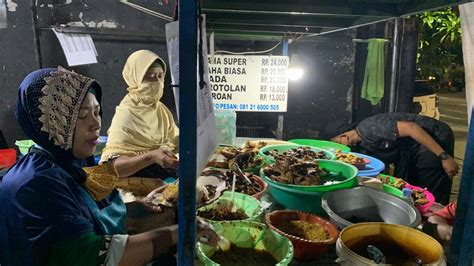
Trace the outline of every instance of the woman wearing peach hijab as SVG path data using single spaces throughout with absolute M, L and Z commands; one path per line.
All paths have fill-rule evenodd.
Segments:
M 179 130 L 170 111 L 160 100 L 163 94 L 164 78 L 166 71 L 166 64 L 158 55 L 148 50 L 140 50 L 131 54 L 127 60 L 122 73 L 124 79 L 128 86 L 128 92 L 117 108 L 108 132 L 108 140 L 101 157 L 101 163 L 106 162 L 112 163 L 120 177 L 136 176 L 147 177 L 164 177 L 176 175 L 176 169 L 179 163 L 173 152 L 178 150 Z

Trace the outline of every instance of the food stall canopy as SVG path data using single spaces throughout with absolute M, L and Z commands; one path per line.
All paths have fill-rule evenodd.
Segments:
M 307 37 L 315 36 L 348 29 L 407 16 L 426 11 L 438 9 L 449 6 L 453 6 L 473 1 L 423 0 L 299 0 L 294 1 L 280 0 L 263 0 L 259 1 L 247 0 L 234 1 L 220 0 L 205 0 L 202 10 L 207 16 L 207 24 L 208 32 L 214 31 L 216 35 L 233 39 L 239 39 L 266 40 L 279 39 L 286 34 L 301 34 Z

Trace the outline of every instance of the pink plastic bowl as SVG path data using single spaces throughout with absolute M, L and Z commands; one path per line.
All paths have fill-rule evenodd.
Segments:
M 422 214 L 426 213 L 429 209 L 435 202 L 435 198 L 433 194 L 427 190 L 420 187 L 406 184 L 404 187 L 405 188 L 409 188 L 413 190 L 422 190 L 425 195 L 427 200 L 428 200 L 428 203 L 425 204 L 417 207 L 421 214 Z

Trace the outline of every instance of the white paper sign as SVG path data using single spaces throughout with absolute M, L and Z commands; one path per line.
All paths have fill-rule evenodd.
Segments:
M 215 118 L 212 98 L 211 96 L 207 57 L 207 43 L 205 25 L 205 19 L 203 19 L 201 30 L 202 30 L 203 55 L 204 61 L 204 73 L 203 78 L 205 86 L 201 88 L 199 86 L 199 69 L 197 69 L 197 118 L 197 150 L 196 157 L 197 163 L 197 173 L 200 173 L 207 164 L 210 156 L 218 145 L 218 136 Z M 172 84 L 179 84 L 179 22 L 175 21 L 167 24 L 166 29 L 167 40 L 170 68 L 172 80 Z M 179 109 L 179 89 L 174 88 L 177 111 Z
M 60 43 L 66 57 L 69 66 L 75 66 L 80 65 L 97 63 L 97 52 L 94 44 L 90 35 L 88 34 L 74 34 L 57 32 L 54 28 L 53 31 L 58 39 Z
M 288 82 L 287 75 L 287 71 L 289 60 L 287 56 L 255 56 L 233 55 L 215 55 L 212 62 L 209 60 L 209 69 L 211 84 L 211 89 L 215 110 L 227 110 L 261 112 L 286 112 L 287 108 Z

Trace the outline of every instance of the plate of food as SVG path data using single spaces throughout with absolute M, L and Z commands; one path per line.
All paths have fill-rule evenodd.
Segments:
M 220 180 L 225 181 L 228 192 L 231 190 L 233 175 L 236 175 L 236 186 L 235 191 L 241 193 L 251 196 L 259 200 L 263 194 L 267 189 L 268 185 L 258 176 L 252 173 L 244 171 L 243 173 L 245 177 L 241 176 L 241 174 L 228 169 L 216 169 L 206 168 L 202 173 L 202 175 L 209 176 L 214 176 Z
M 227 146 L 219 147 L 216 151 L 212 156 L 207 166 L 212 167 L 225 169 L 229 169 L 229 165 L 233 163 L 237 163 L 240 168 L 246 171 L 254 173 L 258 173 L 261 167 L 264 163 L 264 159 L 258 156 L 259 145 L 255 146 L 250 145 L 246 145 L 244 148 L 240 148 L 232 146 Z M 266 145 L 265 143 L 260 145 Z
M 196 201 L 198 206 L 200 206 L 212 203 L 220 197 L 226 188 L 226 183 L 213 176 L 201 176 L 197 178 L 196 185 Z M 170 207 L 177 207 L 179 194 L 179 185 L 178 180 L 177 182 L 170 184 L 165 185 L 150 192 L 145 199 L 148 203 L 155 205 L 160 205 Z
M 360 170 L 362 170 L 366 169 L 367 165 L 369 165 L 371 161 L 368 159 L 363 157 L 357 156 L 357 155 L 353 153 L 349 153 L 340 151 L 336 151 L 335 156 L 336 154 L 336 160 L 344 162 L 353 165 Z

